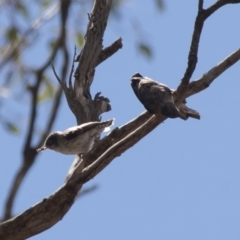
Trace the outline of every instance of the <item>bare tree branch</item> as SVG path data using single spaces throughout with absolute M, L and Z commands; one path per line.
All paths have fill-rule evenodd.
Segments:
M 102 50 L 97 61 L 97 65 L 101 64 L 104 61 L 108 58 L 112 56 L 114 54 L 120 49 L 121 49 L 123 45 L 122 44 L 122 38 L 120 38 L 118 39 L 109 46 L 103 49 Z M 81 54 L 79 54 L 75 60 L 77 62 L 79 61 Z
M 193 34 L 188 57 L 188 64 L 186 70 L 179 86 L 177 90 L 179 92 L 177 93 L 182 93 L 189 82 L 196 67 L 198 59 L 198 51 L 199 43 L 203 27 L 205 20 L 221 7 L 227 4 L 235 3 L 239 3 L 240 1 L 240 0 L 234 0 L 236 1 L 230 0 L 222 0 L 216 1 L 213 5 L 206 9 L 203 9 L 203 0 L 199 0 L 198 9 L 198 13 L 196 17 Z
M 2 59 L 0 63 L 0 68 L 2 68 L 7 62 L 13 58 L 16 58 L 16 52 L 22 52 L 28 45 L 30 46 L 26 40 L 29 36 L 35 32 L 45 21 L 49 20 L 55 16 L 58 13 L 59 9 L 59 4 L 55 2 L 50 6 L 47 8 L 39 18 L 34 20 L 31 25 L 22 35 L 16 42 L 12 42 L 7 46 Z
M 23 149 L 23 159 L 22 164 L 16 174 L 14 178 L 13 182 L 6 200 L 5 206 L 5 210 L 3 219 L 5 220 L 10 218 L 12 215 L 12 209 L 17 193 L 22 182 L 31 167 L 35 161 L 37 155 L 35 146 L 32 146 L 32 139 L 34 134 L 34 130 L 36 122 L 38 104 L 37 103 L 37 98 L 38 94 L 43 78 L 43 74 L 46 69 L 51 63 L 51 59 L 54 59 L 58 51 L 62 49 L 64 53 L 65 60 L 62 67 L 62 78 L 64 79 L 67 74 L 68 61 L 69 57 L 66 48 L 65 38 L 66 34 L 65 35 L 66 28 L 65 30 L 67 12 L 69 8 L 70 4 L 70 0 L 63 0 L 64 4 L 61 5 L 62 20 L 63 25 L 62 25 L 60 34 L 58 39 L 57 44 L 50 57 L 42 67 L 36 71 L 36 80 L 34 85 L 29 88 L 32 97 L 30 118 L 27 132 L 26 136 L 26 140 Z M 51 115 L 49 117 L 48 123 L 45 130 L 44 135 L 39 141 L 41 144 L 43 141 L 45 136 L 48 135 L 56 118 L 58 109 L 60 103 L 61 95 L 62 91 L 59 89 L 55 97 L 55 98 Z
M 212 82 L 219 76 L 229 68 L 235 64 L 236 62 L 240 60 L 240 49 L 238 49 L 221 62 L 206 73 L 199 79 L 191 82 L 187 87 L 186 90 L 181 98 L 186 98 L 195 94 L 206 89 L 208 87 L 209 87 Z
M 16 195 L 22 182 L 35 160 L 37 154 L 36 152 L 36 148 L 40 146 L 43 142 L 45 138 L 49 133 L 55 120 L 57 116 L 57 112 L 60 104 L 60 100 L 62 95 L 62 90 L 63 89 L 59 88 L 56 94 L 53 105 L 51 113 L 45 130 L 43 135 L 39 141 L 39 144 L 35 147 L 27 146 L 24 160 L 21 166 L 16 174 L 14 179 L 6 201 L 4 216 L 4 220 L 9 219 L 12 215 L 12 209 Z
M 90 180 L 100 172 L 115 158 L 119 156 L 142 139 L 144 137 L 153 130 L 161 123 L 167 118 L 162 116 L 157 115 L 153 115 L 150 119 L 137 129 L 136 130 L 132 132 L 124 138 L 116 143 L 105 152 L 97 159 L 90 165 L 85 168 L 82 172 L 82 175 L 78 176 L 76 176 L 76 182 L 80 181 L 84 183 Z
M 124 138 L 132 132 L 139 128 L 140 127 L 152 117 L 153 115 L 148 112 L 144 112 L 136 118 L 127 123 L 120 127 L 116 128 L 100 141 L 86 156 L 86 167 L 95 161 L 94 159 L 96 159 L 104 153 L 108 149 L 113 145 Z
M 74 89 L 70 92 L 65 90 L 65 92 L 68 102 L 70 108 L 73 112 L 77 120 L 78 124 L 91 121 L 98 121 L 101 114 L 110 110 L 111 109 L 108 98 L 98 96 L 97 94 L 93 101 L 90 92 L 90 87 L 92 83 L 94 76 L 95 68 L 99 62 L 99 58 L 102 51 L 102 47 L 103 35 L 107 24 L 107 20 L 110 12 L 110 8 L 112 4 L 112 0 L 106 0 L 102 1 L 95 1 L 93 7 L 91 14 L 89 14 L 89 21 L 85 37 L 86 41 L 82 50 L 79 57 L 79 64 L 75 72 L 75 78 Z M 117 45 L 117 48 L 113 52 L 119 49 L 119 45 L 122 45 L 120 40 L 113 46 Z M 74 100 L 66 95 L 70 95 L 74 95 Z
M 118 39 L 109 46 L 103 49 L 101 52 L 97 61 L 97 65 L 101 64 L 104 61 L 108 58 L 112 56 L 114 54 L 120 49 L 121 49 L 123 45 L 122 44 L 122 38 L 120 38 Z
M 206 18 L 210 16 L 212 14 L 217 10 L 223 6 L 227 4 L 235 4 L 240 3 L 240 0 L 219 0 L 217 1 L 211 6 L 207 9 L 205 10 L 206 12 Z
M 72 205 L 78 193 L 82 186 L 82 184 L 88 181 L 103 169 L 117 156 L 142 139 L 145 135 L 151 131 L 160 123 L 165 119 L 154 116 L 152 116 L 150 120 L 141 127 L 134 131 L 124 139 L 116 144 L 105 153 L 105 158 L 103 155 L 88 167 L 83 170 L 84 166 L 84 161 L 80 161 L 78 166 L 69 177 L 65 184 L 54 193 L 23 213 L 11 219 L 4 222 L 0 225 L 0 239 L 10 239 L 8 240 L 22 239 L 30 237 L 49 228 L 59 221 L 65 215 Z M 129 124 L 133 127 L 132 123 Z
M 0 239 L 5 240 L 20 240 L 28 238 L 37 234 L 51 227 L 57 222 L 63 218 L 63 217 L 70 208 L 74 202 L 76 196 L 82 185 L 78 184 L 72 185 L 65 184 L 51 195 L 27 210 L 21 214 L 11 219 L 4 222 L 0 225 Z

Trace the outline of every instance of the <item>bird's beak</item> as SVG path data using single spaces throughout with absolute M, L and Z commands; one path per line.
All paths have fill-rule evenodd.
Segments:
M 36 150 L 38 152 L 42 151 L 46 149 L 46 146 L 43 146 L 41 147 Z

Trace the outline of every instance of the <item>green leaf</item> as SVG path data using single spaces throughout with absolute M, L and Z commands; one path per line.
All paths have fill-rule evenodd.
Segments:
M 47 8 L 49 5 L 50 7 L 51 1 L 49 0 L 45 0 L 41 1 L 43 8 Z
M 76 35 L 77 41 L 77 45 L 81 47 L 83 46 L 84 42 L 84 37 L 82 33 L 78 32 Z
M 10 122 L 5 122 L 5 124 L 4 124 L 7 130 L 15 134 L 18 134 L 20 132 L 18 127 L 14 124 Z
M 21 1 L 17 1 L 17 3 L 16 7 L 22 15 L 26 18 L 28 18 L 29 17 L 28 8 L 24 5 L 21 3 L 19 2 Z
M 57 44 L 56 40 L 53 40 L 49 42 L 49 46 L 52 51 L 56 48 Z
M 140 50 L 140 54 L 141 53 L 150 59 L 151 57 L 152 59 L 152 51 L 150 47 L 144 43 L 140 43 L 137 45 L 139 52 Z
M 48 99 L 53 97 L 54 93 L 54 87 L 50 81 L 48 77 L 44 76 L 43 79 L 43 89 L 40 94 L 39 94 L 37 98 L 37 102 L 40 103 Z
M 6 30 L 6 35 L 7 39 L 9 42 L 14 41 L 16 41 L 18 37 L 18 29 L 15 27 L 13 26 L 9 28 Z

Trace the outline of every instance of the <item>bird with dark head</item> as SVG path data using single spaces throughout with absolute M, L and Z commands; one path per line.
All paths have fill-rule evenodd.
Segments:
M 172 91 L 167 86 L 163 84 L 146 77 L 144 77 L 138 73 L 137 73 L 132 76 L 131 81 L 131 85 L 133 90 L 135 94 L 139 100 L 144 106 L 149 113 L 154 114 L 161 114 L 164 116 L 171 118 L 175 118 L 179 117 L 185 120 L 186 120 L 186 118 L 182 116 L 179 110 L 175 104 L 174 101 Z
M 86 153 L 91 150 L 95 142 L 99 139 L 100 135 L 103 131 L 109 131 L 115 120 L 113 119 L 107 121 L 101 122 L 90 122 L 69 128 L 62 132 L 58 131 L 51 133 L 46 139 L 43 146 L 36 150 L 39 152 L 47 149 L 47 148 L 63 154 L 72 155 L 81 154 Z

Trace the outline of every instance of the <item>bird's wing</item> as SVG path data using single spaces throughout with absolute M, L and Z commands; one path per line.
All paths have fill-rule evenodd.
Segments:
M 139 91 L 138 91 L 141 101 L 147 110 L 151 113 L 160 113 L 162 108 L 165 104 L 169 102 L 173 102 L 173 99 L 171 91 L 166 85 L 162 84 L 159 83 L 150 79 L 144 79 L 140 82 L 139 87 Z
M 157 109 L 159 106 L 159 94 L 156 90 L 156 82 L 155 82 L 151 80 L 144 79 L 140 82 L 138 90 L 139 99 L 141 102 L 149 112 L 153 114 L 159 111 Z
M 83 134 L 94 129 L 98 127 L 101 127 L 103 131 L 105 127 L 108 127 L 112 125 L 114 121 L 114 119 L 109 120 L 104 122 L 90 122 L 82 124 L 81 125 L 69 128 L 64 131 L 63 134 L 64 137 L 69 140 L 74 138 L 78 136 L 80 135 L 78 134 Z
M 170 102 L 174 103 L 173 97 L 170 89 L 165 85 L 157 83 L 158 84 L 153 84 L 151 88 L 151 91 L 154 96 L 156 100 L 157 101 L 161 104 L 162 103 L 166 103 Z
M 138 73 L 137 73 L 133 75 L 131 79 L 132 82 L 131 85 L 134 92 L 139 101 L 146 107 L 144 103 L 149 96 L 148 96 L 150 91 L 151 85 L 154 81 L 150 79 L 148 79 L 144 77 Z
M 72 127 L 67 129 L 63 132 L 63 136 L 68 140 L 74 139 L 75 138 L 81 134 L 83 133 L 83 129 L 76 126 L 77 127 Z

